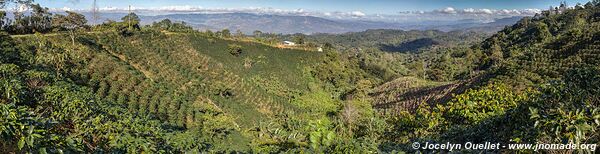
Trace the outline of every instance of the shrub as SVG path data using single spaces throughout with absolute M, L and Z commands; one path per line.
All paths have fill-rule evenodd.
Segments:
M 460 124 L 474 124 L 491 117 L 503 114 L 507 110 L 515 107 L 529 97 L 527 93 L 521 94 L 514 92 L 507 85 L 497 83 L 496 84 L 492 84 L 477 90 L 469 90 L 463 94 L 458 95 L 443 108 L 446 110 L 445 117 L 454 122 Z
M 240 45 L 236 44 L 229 44 L 228 47 L 228 52 L 232 55 L 236 56 L 237 58 L 240 54 L 241 56 L 242 51 L 242 47 Z

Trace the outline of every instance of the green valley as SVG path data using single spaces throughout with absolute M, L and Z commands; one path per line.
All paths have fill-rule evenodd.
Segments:
M 188 24 L 167 19 L 149 24 L 142 24 L 137 14 L 129 13 L 119 21 L 107 21 L 100 24 L 90 24 L 84 15 L 76 12 L 52 13 L 46 8 L 28 1 L 0 1 L 0 5 L 21 4 L 31 7 L 32 13 L 15 15 L 10 19 L 2 9 L 0 14 L 0 153 L 419 153 L 435 153 L 443 151 L 415 149 L 413 143 L 533 143 L 553 143 L 600 144 L 600 26 L 600 2 L 596 1 L 566 9 L 546 10 L 532 17 L 526 17 L 494 34 L 465 30 L 447 32 L 435 30 L 412 31 L 380 29 L 340 34 L 275 34 L 257 31 L 252 36 L 240 32 L 232 34 L 229 29 L 214 32 L 196 30 Z M 458 153 L 533 153 L 595 153 L 592 149 L 552 150 L 509 149 L 479 150 L 457 149 Z M 294 40 L 298 45 L 281 45 L 286 40 Z

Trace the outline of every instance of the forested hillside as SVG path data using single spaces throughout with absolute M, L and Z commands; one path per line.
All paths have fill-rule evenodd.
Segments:
M 284 36 L 283 39 L 296 40 L 303 37 L 308 46 L 317 42 L 325 42 L 325 46 L 331 46 L 335 48 L 343 54 L 349 57 L 354 57 L 360 60 L 361 68 L 378 76 L 386 81 L 391 81 L 400 77 L 411 76 L 429 80 L 445 82 L 451 81 L 468 79 L 471 72 L 477 65 L 476 62 L 483 53 L 471 51 L 470 47 L 484 40 L 490 34 L 467 31 L 458 31 L 444 32 L 435 30 L 419 31 L 414 30 L 410 31 L 378 29 L 360 32 L 335 35 L 329 34 L 317 34 L 308 36 L 304 36 L 299 34 L 294 35 Z
M 374 126 L 375 122 L 359 123 L 346 127 L 340 113 L 344 103 L 338 96 L 356 88 L 356 83 L 368 84 L 378 80 L 348 62 L 338 60 L 339 55 L 331 49 L 321 52 L 277 48 L 259 43 L 242 41 L 225 30 L 216 33 L 195 31 L 184 24 L 166 20 L 145 26 L 139 25 L 139 18 L 133 13 L 126 16 L 119 22 L 112 21 L 93 26 L 88 25 L 82 15 L 74 12 L 52 15 L 40 7 L 36 16 L 44 17 L 48 22 L 29 23 L 34 17 L 25 16 L 1 27 L 13 35 L 2 34 L 2 88 L 1 151 L 12 153 L 33 152 L 199 152 L 242 152 L 329 151 L 342 147 L 348 150 L 359 150 L 374 151 L 376 145 L 364 146 L 359 145 L 374 142 L 355 139 L 351 131 L 359 126 Z M 355 100 L 352 114 L 373 114 L 367 102 Z M 367 116 L 363 118 L 349 117 L 353 121 L 375 121 Z M 351 71 L 343 69 L 351 66 Z M 33 25 L 46 25 L 41 28 Z
M 437 101 L 415 102 L 409 105 L 403 104 L 387 105 L 396 108 L 394 114 L 398 114 L 391 123 L 395 123 L 395 129 L 389 139 L 394 141 L 391 147 L 400 146 L 398 142 L 411 143 L 408 141 L 434 141 L 440 143 L 469 141 L 480 142 L 522 143 L 600 143 L 600 136 L 598 132 L 600 115 L 598 83 L 600 75 L 599 59 L 600 53 L 600 9 L 598 2 L 591 2 L 584 5 L 578 5 L 571 9 L 546 11 L 534 17 L 524 18 L 515 25 L 508 27 L 467 51 L 484 54 L 476 63 L 474 78 L 466 82 L 458 82 L 459 87 L 464 86 L 468 88 L 454 92 L 454 97 L 448 101 Z M 401 93 L 392 98 L 401 100 L 414 96 Z M 435 89 L 424 87 L 428 91 L 436 91 Z M 428 99 L 424 96 L 416 96 L 420 99 Z M 396 81 L 387 84 L 400 84 Z M 407 103 L 405 100 L 398 103 Z
M 444 32 L 436 30 L 417 31 L 417 30 L 406 31 L 398 30 L 376 29 L 360 32 L 349 33 L 333 35 L 335 34 L 316 34 L 307 36 L 306 41 L 324 42 L 328 42 L 340 49 L 345 50 L 356 48 L 368 48 L 379 49 L 388 52 L 418 52 L 436 45 L 440 45 L 455 46 L 461 44 L 465 44 L 482 41 L 487 34 L 465 31 L 458 31 Z
M 491 36 L 474 32 L 463 32 L 373 30 L 337 35 L 296 35 L 265 37 L 258 31 L 255 35 L 231 34 L 229 30 L 198 32 L 184 23 L 165 20 L 142 26 L 135 12 L 124 16 L 121 21 L 110 21 L 90 26 L 84 16 L 75 12 L 54 15 L 41 5 L 29 4 L 33 11 L 29 14 L 21 14 L 10 20 L 0 12 L 0 114 L 0 152 L 5 153 L 379 153 L 418 152 L 410 146 L 413 142 L 452 143 L 474 142 L 523 143 L 600 143 L 600 2 L 596 1 L 568 9 L 548 10 L 534 17 L 527 17 Z M 293 40 L 299 44 L 294 47 L 277 47 L 272 42 Z M 515 152 L 503 149 L 458 152 Z M 21 3 L 12 1 L 1 1 L 0 6 L 6 3 Z M 322 50 L 302 50 L 316 47 Z M 568 152 L 587 152 L 582 149 Z

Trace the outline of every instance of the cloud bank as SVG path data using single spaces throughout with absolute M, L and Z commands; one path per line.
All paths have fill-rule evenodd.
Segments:
M 452 7 L 448 7 L 446 8 L 432 11 L 426 13 L 439 14 L 448 14 L 469 15 L 502 15 L 523 16 L 531 16 L 541 12 L 541 10 L 539 9 L 524 9 L 520 10 L 514 9 L 502 9 L 498 10 L 492 9 L 476 9 L 472 8 L 460 9 L 456 9 Z M 426 12 L 421 12 L 424 13 Z
M 501 18 L 516 16 L 532 16 L 542 11 L 539 9 L 498 9 L 476 8 L 465 8 L 461 9 L 452 7 L 447 7 L 429 11 L 405 11 L 394 14 L 367 14 L 358 10 L 352 11 L 335 11 L 331 12 L 313 11 L 302 9 L 282 9 L 267 7 L 228 8 L 205 8 L 200 6 L 182 5 L 170 6 L 144 8 L 140 7 L 131 7 L 132 10 L 143 15 L 154 15 L 180 13 L 252 13 L 259 14 L 282 15 L 307 16 L 323 17 L 323 18 L 347 20 L 374 20 L 379 21 L 402 22 L 441 21 L 451 21 L 471 19 L 485 21 Z M 98 9 L 102 12 L 107 12 L 126 13 L 129 8 L 109 7 L 102 7 Z M 65 7 L 63 8 L 52 8 L 51 11 L 78 11 L 85 12 L 90 10 L 78 10 Z

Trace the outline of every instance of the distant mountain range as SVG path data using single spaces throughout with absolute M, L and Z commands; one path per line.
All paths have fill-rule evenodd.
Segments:
M 425 27 L 424 29 L 430 30 L 453 31 L 451 30 L 465 30 L 483 32 L 494 33 L 503 29 L 505 26 L 512 25 L 516 23 L 524 17 L 522 16 L 516 16 L 512 17 L 496 19 L 492 22 L 487 22 L 487 23 L 479 21 L 471 20 L 467 20 L 459 21 L 453 24 L 454 23 L 436 25 L 434 24 L 429 24 L 431 25 Z M 423 29 L 419 29 L 419 30 L 423 30 Z
M 415 22 L 411 23 L 397 23 L 377 21 L 351 20 L 338 20 L 309 16 L 294 16 L 242 13 L 215 13 L 211 14 L 201 13 L 188 13 L 184 14 L 148 15 L 140 15 L 143 24 L 147 24 L 169 18 L 174 21 L 183 21 L 197 29 L 204 30 L 215 30 L 229 29 L 233 31 L 239 30 L 247 34 L 251 34 L 255 29 L 264 32 L 288 34 L 299 33 L 309 34 L 320 33 L 337 33 L 356 32 L 371 29 L 387 29 L 410 30 L 439 30 L 443 31 L 464 30 L 469 30 L 487 32 L 495 32 L 507 25 L 512 25 L 523 17 L 519 16 L 497 19 L 491 22 L 472 20 L 446 21 Z M 119 20 L 125 13 L 102 13 L 102 20 Z M 91 17 L 91 14 L 84 13 L 86 16 Z

